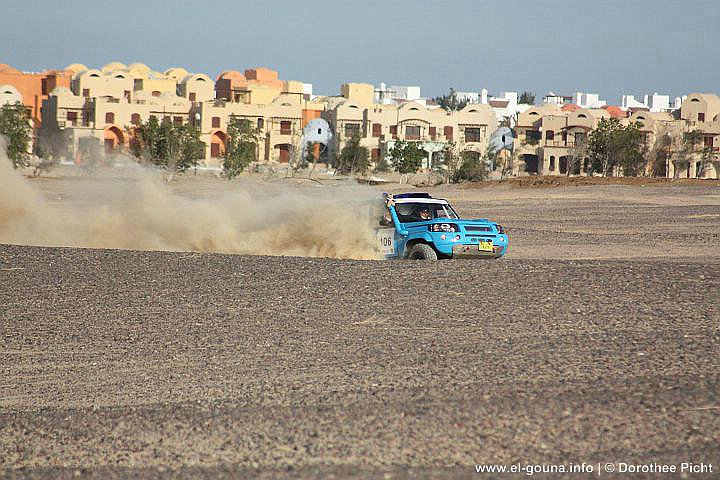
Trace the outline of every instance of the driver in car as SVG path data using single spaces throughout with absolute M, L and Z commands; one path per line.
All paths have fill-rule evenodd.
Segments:
M 427 220 L 431 220 L 432 216 L 429 208 L 425 207 L 420 210 L 418 215 L 421 221 Z

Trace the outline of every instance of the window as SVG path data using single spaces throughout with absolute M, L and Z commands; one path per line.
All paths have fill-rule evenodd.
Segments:
M 578 115 L 578 118 L 587 118 L 587 116 L 586 115 L 581 113 L 581 114 Z
M 554 156 L 550 156 L 549 163 L 549 171 L 552 172 L 555 170 L 555 158 Z
M 436 127 L 434 126 L 430 126 L 429 129 L 429 135 L 432 141 L 436 140 Z
M 713 136 L 704 136 L 703 140 L 704 142 L 704 147 L 707 147 L 712 148 L 713 146 L 714 140 L 713 142 L 714 138 Z
M 131 124 L 135 125 L 139 125 L 141 122 L 140 114 L 136 113 L 133 113 L 131 116 Z
M 129 101 L 130 99 L 130 93 L 132 93 L 128 90 L 125 90 L 124 93 L 124 98 Z
M 68 111 L 70 112 L 67 112 L 67 121 L 70 125 L 75 126 L 77 125 L 77 119 L 78 117 L 77 112 Z
M 445 126 L 443 130 L 443 134 L 446 139 L 448 140 L 452 140 L 453 138 L 453 127 L 451 126 Z
M 541 132 L 538 130 L 527 130 L 526 133 L 526 140 L 528 144 L 536 144 L 540 141 L 541 137 Z
M 258 118 L 257 121 L 257 129 L 260 130 L 264 127 L 264 119 L 262 118 Z
M 105 122 L 106 124 L 110 124 L 114 123 L 115 118 L 113 112 L 107 112 L 105 115 Z
M 280 134 L 285 135 L 289 135 L 291 134 L 292 126 L 291 121 L 284 120 L 280 122 Z
M 171 119 L 172 118 L 168 115 L 165 115 L 163 118 L 163 123 L 170 123 Z
M 394 125 L 390 126 L 390 133 L 393 139 L 397 139 L 397 125 Z
M 381 135 L 382 129 L 382 125 L 377 123 L 373 123 L 372 126 L 372 136 L 375 137 L 380 137 Z
M 190 92 L 189 95 L 189 101 L 194 102 L 196 101 L 196 93 L 194 92 Z
M 89 112 L 85 111 L 83 111 L 83 126 L 89 126 L 89 122 L 90 118 Z
M 546 140 L 549 141 L 553 141 L 554 139 L 554 131 L 550 130 L 547 130 L 546 133 Z
M 183 123 L 183 117 L 181 116 L 174 116 L 173 119 L 173 123 L 178 126 L 182 125 Z
M 376 163 L 377 162 L 380 160 L 380 156 L 381 150 L 378 148 L 373 148 L 371 151 L 371 157 L 372 161 Z
M 344 125 L 344 136 L 349 138 L 352 137 L 356 136 L 360 137 L 360 124 L 356 123 L 348 123 Z
M 405 136 L 406 140 L 419 140 L 420 138 L 420 134 L 421 130 L 420 126 L 415 126 L 410 125 L 406 126 Z
M 705 120 L 705 114 L 704 112 L 700 112 L 699 114 L 698 112 L 698 121 L 700 122 L 704 122 Z
M 88 98 L 90 95 L 90 90 L 86 88 L 82 90 L 83 97 Z
M 481 128 L 475 127 L 466 127 L 465 130 L 465 142 L 481 142 L 481 132 L 482 134 Z
M 160 91 L 152 91 L 152 94 L 150 94 L 154 97 L 160 97 L 161 93 Z
M 214 128 L 220 128 L 220 117 L 212 117 L 211 124 L 213 129 Z
M 575 143 L 576 144 L 581 144 L 585 142 L 585 133 L 581 132 L 576 132 L 574 137 Z
M 401 222 L 415 222 L 437 218 L 458 219 L 457 215 L 450 205 L 441 203 L 395 203 L 395 209 Z

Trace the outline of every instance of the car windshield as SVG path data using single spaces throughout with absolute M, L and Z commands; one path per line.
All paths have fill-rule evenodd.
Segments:
M 449 204 L 442 203 L 438 202 L 434 203 L 412 203 L 396 203 L 395 207 L 399 220 L 404 223 L 409 222 L 415 222 L 426 221 L 436 219 L 457 219 L 458 217 L 456 213 Z

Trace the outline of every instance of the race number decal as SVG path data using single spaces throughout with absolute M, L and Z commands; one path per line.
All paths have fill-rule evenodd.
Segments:
M 388 255 L 394 255 L 395 253 L 394 239 L 395 233 L 395 228 L 379 229 L 377 235 L 378 242 L 380 250 L 383 254 Z

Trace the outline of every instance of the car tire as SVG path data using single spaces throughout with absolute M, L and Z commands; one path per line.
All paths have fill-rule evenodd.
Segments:
M 438 259 L 436 251 L 429 245 L 421 243 L 419 243 L 412 246 L 408 254 L 408 259 L 415 260 L 427 260 L 434 261 Z

